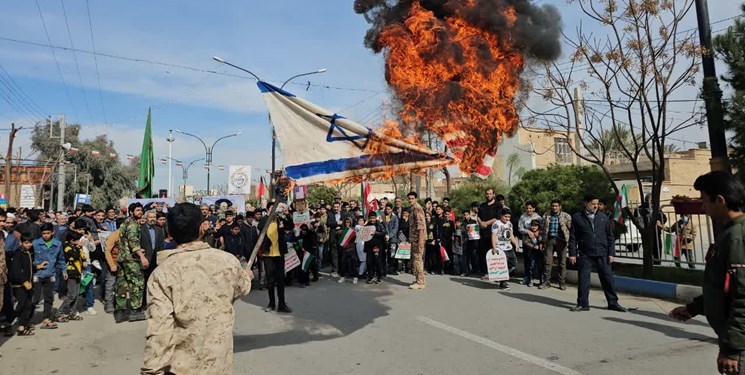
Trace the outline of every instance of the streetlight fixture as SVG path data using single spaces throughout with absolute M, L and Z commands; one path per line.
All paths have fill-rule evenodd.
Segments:
M 276 132 L 274 127 L 272 123 L 272 172 L 270 180 L 270 191 L 272 195 L 274 194 L 273 183 L 274 174 L 276 170 Z M 294 79 L 300 77 L 323 73 L 327 71 L 327 69 L 323 68 L 314 71 L 298 74 L 291 77 L 285 81 L 283 83 L 280 87 L 280 89 L 284 89 L 287 84 Z M 247 73 L 253 76 L 255 79 L 260 81 L 259 77 L 250 71 L 226 61 L 220 57 L 214 56 L 212 59 L 218 62 L 230 66 Z M 271 114 L 269 117 L 271 122 Z
M 186 186 L 188 178 L 188 172 L 191 167 L 198 162 L 204 160 L 204 158 L 200 158 L 192 161 L 187 165 L 185 165 L 179 160 L 168 157 L 168 159 L 180 164 L 181 169 L 182 167 L 183 189 L 183 198 L 185 203 L 186 201 Z
M 211 146 L 208 146 L 203 139 L 193 134 L 176 129 L 175 131 L 182 134 L 193 137 L 200 141 L 203 145 L 205 149 L 206 156 L 204 158 L 208 167 L 207 172 L 207 189 L 208 195 L 210 190 L 210 175 L 212 160 L 213 155 L 213 151 L 217 143 L 222 140 L 228 138 L 240 135 L 243 132 L 239 132 L 221 137 L 214 141 Z

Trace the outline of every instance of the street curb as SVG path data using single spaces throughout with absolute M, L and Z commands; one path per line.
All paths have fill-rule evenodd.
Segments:
M 627 293 L 647 297 L 657 298 L 674 301 L 682 303 L 690 303 L 696 297 L 702 294 L 702 287 L 650 280 L 614 275 L 615 286 L 616 292 Z M 578 284 L 578 272 L 575 270 L 567 270 L 566 282 L 574 284 Z M 598 288 L 602 288 L 598 275 L 595 273 L 591 273 L 591 287 Z M 524 276 L 524 271 L 522 262 L 518 262 L 517 272 Z M 553 270 L 553 276 L 556 277 L 556 267 Z
M 614 275 L 615 287 L 617 292 L 627 293 L 642 296 L 670 300 L 688 304 L 694 298 L 702 293 L 701 287 L 649 280 Z M 578 271 L 567 270 L 567 281 L 574 284 L 578 284 Z M 598 288 L 602 287 L 597 273 L 591 273 L 591 287 Z

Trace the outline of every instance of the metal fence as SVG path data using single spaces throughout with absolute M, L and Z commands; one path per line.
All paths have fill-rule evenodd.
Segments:
M 674 240 L 678 233 L 670 231 L 674 223 L 679 222 L 681 215 L 676 214 L 672 205 L 663 205 L 661 209 L 666 219 L 661 230 L 660 228 L 656 237 L 658 241 L 657 247 L 653 254 L 655 261 L 662 265 L 683 267 L 702 270 L 705 263 L 705 254 L 714 239 L 712 223 L 707 215 L 687 215 L 695 235 L 692 240 L 691 259 L 687 259 L 686 252 L 680 246 L 676 252 L 676 245 Z M 616 256 L 620 258 L 642 260 L 643 256 L 642 241 L 642 235 L 629 217 L 623 221 L 626 228 L 625 233 L 620 234 L 616 242 Z M 630 204 L 633 212 L 639 204 Z

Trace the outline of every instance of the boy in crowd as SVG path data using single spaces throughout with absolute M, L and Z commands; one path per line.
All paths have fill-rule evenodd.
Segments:
M 33 303 L 35 307 L 39 302 L 44 301 L 43 318 L 41 325 L 41 329 L 53 329 L 58 327 L 53 320 L 54 287 L 56 283 L 58 275 L 62 275 L 66 272 L 63 251 L 62 242 L 54 237 L 54 229 L 52 224 L 48 223 L 44 223 L 41 227 L 41 238 L 35 240 L 32 244 L 34 257 L 34 265 L 36 269 L 33 279 L 33 290 L 34 294 Z
M 350 218 L 345 218 L 339 245 L 343 255 L 342 259 L 342 263 L 340 267 L 340 276 L 339 283 L 344 283 L 347 277 L 353 277 L 352 282 L 355 286 L 358 282 L 358 270 L 357 265 L 359 260 L 356 251 L 354 236 L 354 230 L 351 226 L 352 222 Z M 348 232 L 350 230 L 349 239 L 345 236 Z
M 79 321 L 83 319 L 79 311 L 85 301 L 80 294 L 80 284 L 83 273 L 83 269 L 89 265 L 83 249 L 79 244 L 87 229 L 84 220 L 78 219 L 73 224 L 66 234 L 66 240 L 63 248 L 66 265 L 66 271 L 62 276 L 67 282 L 67 293 L 58 311 L 57 321 L 62 323 L 72 320 Z
M 368 284 L 376 283 L 377 284 L 381 282 L 382 264 L 382 257 L 386 255 L 385 246 L 388 236 L 387 231 L 383 223 L 377 220 L 377 214 L 373 211 L 369 213 L 367 226 L 373 226 L 375 231 L 371 239 L 364 243 L 364 249 L 366 254 L 368 267 L 367 280 Z
M 524 252 L 523 256 L 528 258 L 529 266 L 526 270 L 524 284 L 530 287 L 533 285 L 533 277 L 536 272 L 538 273 L 541 285 L 544 281 L 543 262 L 543 256 L 545 236 L 541 231 L 541 219 L 533 219 L 530 224 L 530 230 L 525 234 L 523 242 L 524 248 Z
M 509 273 L 512 274 L 516 266 L 517 261 L 514 249 L 518 247 L 518 242 L 514 234 L 512 223 L 510 222 L 511 216 L 511 211 L 506 208 L 501 211 L 499 219 L 491 226 L 492 236 L 492 251 L 497 249 L 505 253 L 508 263 Z M 510 289 L 509 283 L 506 281 L 501 281 L 499 285 L 500 289 L 505 291 Z
M 479 267 L 478 251 L 479 241 L 480 238 L 478 221 L 476 219 L 474 214 L 472 217 L 472 211 L 465 211 L 461 229 L 462 233 L 463 249 L 467 265 L 470 267 L 470 272 L 466 273 L 478 273 Z M 478 209 L 478 204 L 474 202 L 475 206 L 472 203 L 472 210 Z
M 243 238 L 240 234 L 241 228 L 239 222 L 234 222 L 228 226 L 230 226 L 230 231 L 219 239 L 222 249 L 227 252 L 239 259 L 245 254 L 244 248 Z
M 29 336 L 34 334 L 34 328 L 30 321 L 34 311 L 32 299 L 33 292 L 32 287 L 34 268 L 33 263 L 33 243 L 32 238 L 28 233 L 21 236 L 21 251 L 14 252 L 8 263 L 8 267 L 9 281 L 11 284 L 16 303 L 16 306 L 13 313 L 13 318 L 16 318 L 18 326 L 16 331 L 19 336 Z M 47 266 L 46 262 L 36 266 L 42 268 Z M 12 321 L 12 317 L 7 320 Z

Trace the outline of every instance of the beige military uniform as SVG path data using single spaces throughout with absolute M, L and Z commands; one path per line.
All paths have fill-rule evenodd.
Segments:
M 233 302 L 249 292 L 251 283 L 247 273 L 236 258 L 228 253 L 212 248 L 199 240 L 179 246 L 176 250 L 165 250 L 158 253 L 158 266 L 151 275 L 147 285 L 148 319 L 144 364 L 140 374 L 231 374 L 233 369 L 233 335 L 234 315 Z
M 410 207 L 409 227 L 410 231 L 409 239 L 411 244 L 411 250 L 412 268 L 415 278 L 415 283 L 421 285 L 425 285 L 426 283 L 424 276 L 423 257 L 427 235 L 427 229 L 425 215 L 421 206 L 417 203 Z

